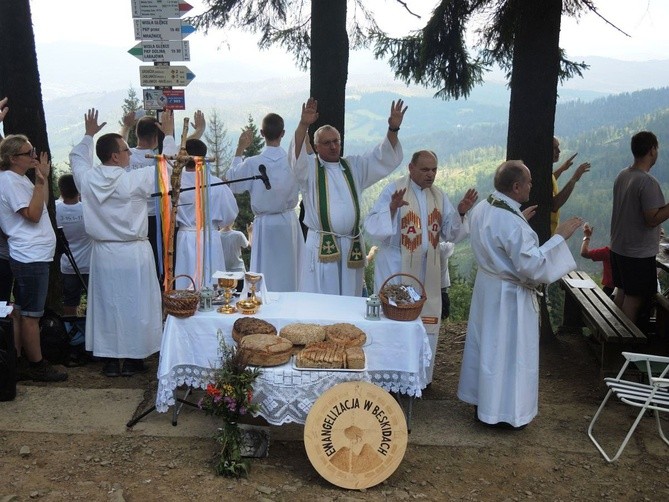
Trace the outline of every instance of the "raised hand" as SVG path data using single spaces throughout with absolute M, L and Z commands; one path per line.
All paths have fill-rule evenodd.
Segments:
M 406 188 L 403 188 L 394 192 L 391 197 L 391 200 L 389 205 L 391 213 L 391 217 L 393 217 L 398 209 L 403 206 L 409 205 L 408 201 L 404 200 L 404 196 L 406 192 Z
M 89 136 L 93 136 L 99 132 L 106 124 L 106 122 L 101 123 L 103 124 L 98 124 L 98 115 L 99 113 L 97 109 L 91 108 L 87 112 L 84 116 L 85 128 L 85 135 Z
M 0 122 L 2 122 L 4 118 L 7 114 L 9 110 L 9 109 L 6 105 L 8 101 L 8 97 L 4 97 L 6 98 L 0 99 Z
M 240 135 L 238 142 L 237 150 L 242 152 L 248 148 L 252 144 L 253 138 L 253 130 L 249 127 L 244 129 Z
M 128 129 L 130 129 L 135 126 L 136 120 L 136 112 L 133 110 L 124 115 L 122 119 L 123 126 Z
M 591 164 L 588 162 L 584 162 L 586 163 L 581 164 L 576 170 L 573 176 L 574 181 L 579 181 L 582 175 L 590 170 Z
M 300 122 L 301 125 L 306 125 L 307 127 L 316 122 L 319 116 L 317 109 L 318 104 L 316 99 L 310 97 L 302 106 Z
M 197 135 L 198 140 L 202 135 L 206 128 L 206 121 L 204 113 L 200 110 L 197 110 L 194 114 L 193 121 L 191 124 L 195 129 L 194 135 Z
M 158 126 L 163 133 L 167 136 L 174 136 L 174 131 L 175 129 L 174 124 L 174 120 L 173 111 L 170 109 L 166 109 L 162 112 L 161 120 L 158 124 Z
M 49 160 L 49 156 L 47 152 L 41 152 L 39 156 L 39 160 L 35 168 L 36 184 L 41 184 L 46 183 L 51 167 Z
M 592 227 L 586 222 L 584 225 L 583 229 L 583 233 L 585 237 L 591 237 L 592 233 L 593 233 L 594 227 Z
M 560 173 L 567 170 L 573 165 L 573 161 L 578 154 L 577 152 L 570 157 L 560 166 L 558 170 Z
M 556 229 L 555 234 L 561 235 L 565 240 L 571 237 L 575 230 L 583 225 L 583 220 L 578 217 L 573 217 L 560 223 Z
M 472 208 L 478 199 L 478 192 L 473 188 L 469 188 L 463 198 L 458 204 L 457 209 L 459 214 L 463 215 Z
M 400 127 L 403 120 L 404 115 L 408 107 L 404 106 L 404 101 L 398 98 L 397 102 L 393 101 L 391 107 L 390 114 L 388 120 L 388 126 L 392 129 L 396 129 Z
M 527 221 L 529 221 L 536 213 L 536 211 L 538 207 L 538 205 L 527 206 L 523 211 L 522 209 L 522 213 Z

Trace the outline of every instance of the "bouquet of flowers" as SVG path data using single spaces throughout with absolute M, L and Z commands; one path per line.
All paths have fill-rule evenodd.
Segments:
M 206 392 L 203 398 L 199 401 L 198 406 L 210 415 L 223 417 L 224 421 L 223 427 L 219 428 L 215 437 L 220 446 L 216 468 L 218 474 L 233 477 L 247 476 L 250 465 L 249 459 L 242 459 L 241 453 L 242 441 L 242 433 L 237 422 L 240 417 L 257 412 L 259 406 L 252 403 L 253 391 L 253 384 L 260 374 L 259 368 L 249 368 L 242 354 L 234 347 L 226 344 L 220 329 L 218 333 L 219 343 L 220 367 L 214 372 L 214 383 L 207 385 Z

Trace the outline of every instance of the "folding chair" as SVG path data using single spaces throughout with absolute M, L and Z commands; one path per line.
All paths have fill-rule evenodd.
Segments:
M 669 379 L 666 375 L 669 371 L 669 357 L 623 352 L 622 354 L 626 360 L 616 378 L 605 378 L 604 380 L 609 390 L 594 416 L 588 428 L 588 435 L 599 451 L 609 463 L 619 458 L 640 421 L 647 410 L 653 410 L 661 439 L 669 446 L 669 441 L 663 431 L 660 420 L 659 412 L 669 412 Z M 595 424 L 609 399 L 614 394 L 621 402 L 634 407 L 640 408 L 637 416 L 614 457 L 610 458 L 599 443 L 594 437 L 592 432 Z M 630 363 L 643 367 L 648 376 L 648 383 L 641 383 L 623 379 L 624 374 Z M 657 375 L 658 371 L 660 376 L 653 376 L 653 369 Z

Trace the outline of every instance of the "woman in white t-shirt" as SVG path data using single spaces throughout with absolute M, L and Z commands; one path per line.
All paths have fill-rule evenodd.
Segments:
M 67 379 L 67 373 L 58 371 L 41 357 L 39 321 L 44 311 L 48 286 L 50 263 L 53 259 L 55 250 L 55 235 L 46 208 L 49 192 L 47 180 L 51 168 L 47 152 L 42 152 L 39 157 L 26 135 L 9 135 L 0 144 L 0 227 L 8 238 L 10 263 L 15 282 L 15 303 L 21 310 L 20 335 L 16 343 L 18 354 L 24 353 L 27 360 L 19 359 L 19 377 L 40 381 L 61 381 Z M 35 184 L 25 174 L 31 169 L 35 169 Z

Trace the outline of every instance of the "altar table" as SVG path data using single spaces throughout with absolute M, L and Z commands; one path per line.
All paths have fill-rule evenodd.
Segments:
M 303 424 L 312 405 L 324 391 L 341 382 L 360 380 L 369 381 L 391 392 L 419 398 L 427 383 L 426 371 L 431 357 L 431 351 L 425 329 L 420 321 L 395 321 L 382 317 L 375 321 L 365 319 L 366 307 L 365 298 L 303 293 L 270 293 L 270 302 L 263 305 L 255 316 L 273 324 L 279 330 L 287 324 L 298 322 L 325 324 L 348 322 L 362 329 L 367 334 L 367 342 L 364 348 L 367 364 L 366 371 L 309 371 L 294 369 L 292 361 L 280 366 L 262 368 L 262 373 L 254 385 L 254 401 L 260 405 L 259 414 L 272 424 L 277 425 L 291 422 Z M 179 318 L 168 316 L 164 328 L 158 372 L 157 412 L 165 412 L 175 404 L 175 390 L 182 385 L 203 389 L 213 381 L 213 373 L 219 362 L 217 330 L 221 333 L 227 344 L 234 344 L 231 334 L 233 324 L 242 314 L 220 314 L 215 311 L 197 312 L 193 317 Z

